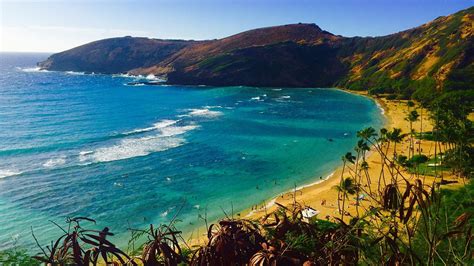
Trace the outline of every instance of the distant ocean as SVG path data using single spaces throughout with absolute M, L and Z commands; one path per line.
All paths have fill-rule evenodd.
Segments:
M 66 217 L 87 216 L 97 220 L 97 228 L 108 226 L 116 235 L 112 239 L 124 247 L 129 236 L 128 227 L 145 228 L 149 223 L 167 223 L 180 209 L 178 227 L 186 232 L 204 224 L 198 216 L 207 214 L 209 222 L 224 216 L 223 210 L 235 214 L 253 205 L 258 204 L 294 187 L 314 182 L 319 176 L 327 176 L 339 165 L 341 156 L 355 146 L 357 131 L 368 126 L 380 127 L 383 118 L 375 103 L 367 98 L 332 89 L 307 88 L 303 89 L 276 88 L 179 86 L 126 86 L 135 78 L 121 76 L 39 71 L 34 64 L 46 58 L 47 54 L 30 54 L 0 53 L 0 250 L 12 246 L 32 245 L 31 226 L 42 244 L 46 245 L 61 232 L 48 220 L 62 224 Z

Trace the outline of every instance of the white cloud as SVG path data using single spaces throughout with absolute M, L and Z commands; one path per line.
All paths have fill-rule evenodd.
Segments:
M 42 26 L 38 25 L 19 27 L 11 27 L 0 25 L 0 51 L 26 51 L 49 52 L 57 52 L 65 50 L 93 41 L 106 38 L 126 36 L 139 36 L 148 37 L 152 34 L 146 31 L 142 31 L 121 29 L 80 28 L 73 27 L 53 26 Z

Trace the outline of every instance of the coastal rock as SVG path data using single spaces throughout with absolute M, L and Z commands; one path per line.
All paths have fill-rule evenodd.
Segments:
M 46 61 L 38 63 L 38 66 L 44 69 L 58 71 L 70 71 L 111 74 L 124 73 L 132 69 L 145 66 L 151 66 L 157 64 L 166 58 L 187 46 L 196 42 L 193 41 L 173 40 L 164 40 L 144 38 L 139 38 L 127 36 L 127 37 L 105 39 L 89 43 L 63 52 L 51 55 Z

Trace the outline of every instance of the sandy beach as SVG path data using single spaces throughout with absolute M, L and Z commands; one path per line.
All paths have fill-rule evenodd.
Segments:
M 237 217 L 253 220 L 259 220 L 268 213 L 275 211 L 277 207 L 276 203 L 286 206 L 291 206 L 294 202 L 296 196 L 296 201 L 303 206 L 312 208 L 319 211 L 318 218 L 323 219 L 333 220 L 333 217 L 340 217 L 338 209 L 338 193 L 334 186 L 338 185 L 341 179 L 341 174 L 345 177 L 349 177 L 348 172 L 342 173 L 342 159 L 341 166 L 325 178 L 315 177 L 314 182 L 298 187 L 260 204 L 252 207 L 237 214 Z M 403 133 L 410 133 L 410 125 L 406 118 L 409 111 L 407 101 L 395 100 L 388 100 L 384 98 L 375 98 L 368 96 L 366 92 L 359 92 L 349 91 L 349 92 L 369 97 L 375 100 L 381 109 L 382 113 L 386 118 L 384 127 L 390 130 L 394 128 L 401 128 Z M 367 155 L 366 160 L 369 165 L 368 173 L 370 177 L 371 189 L 376 190 L 378 186 L 378 179 L 382 168 L 380 154 L 373 148 Z M 416 110 L 423 116 L 411 125 L 415 131 L 419 132 L 422 126 L 424 131 L 431 131 L 433 126 L 429 118 L 428 111 L 416 105 Z M 416 142 L 415 147 L 415 153 L 420 146 L 421 152 L 430 157 L 434 155 L 435 151 L 434 142 L 421 139 L 421 143 Z M 193 245 L 205 243 L 205 239 L 206 231 L 204 227 L 194 231 L 188 242 Z M 409 136 L 404 139 L 402 143 L 397 144 L 397 154 L 402 154 L 408 156 L 410 144 L 410 138 Z M 352 214 L 356 214 L 355 199 L 355 194 L 349 198 L 346 204 L 346 210 Z M 370 205 L 370 199 L 363 199 L 360 204 L 359 211 L 364 212 Z M 431 183 L 434 178 L 430 176 L 423 176 L 427 184 Z M 402 170 L 403 175 L 408 178 L 414 178 L 412 174 Z M 369 186 L 368 181 L 363 178 L 362 185 L 367 190 Z M 444 186 L 446 187 L 456 187 L 461 185 L 457 183 Z M 444 179 L 454 179 L 456 177 L 444 176 Z

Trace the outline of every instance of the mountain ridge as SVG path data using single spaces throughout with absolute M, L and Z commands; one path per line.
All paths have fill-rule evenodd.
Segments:
M 126 37 L 102 40 L 83 45 L 51 56 L 46 61 L 38 63 L 40 67 L 51 70 L 66 70 L 108 73 L 126 72 L 133 74 L 153 74 L 167 77 L 168 83 L 192 85 L 200 84 L 226 86 L 238 85 L 303 87 L 338 86 L 358 90 L 370 89 L 374 93 L 394 93 L 407 97 L 413 94 L 424 95 L 431 93 L 427 88 L 431 90 L 474 89 L 471 74 L 474 74 L 472 48 L 474 44 L 472 36 L 474 16 L 474 6 L 448 16 L 442 16 L 417 27 L 380 37 L 345 37 L 330 33 L 311 23 L 302 23 L 253 29 L 220 39 L 199 41 L 167 40 Z

